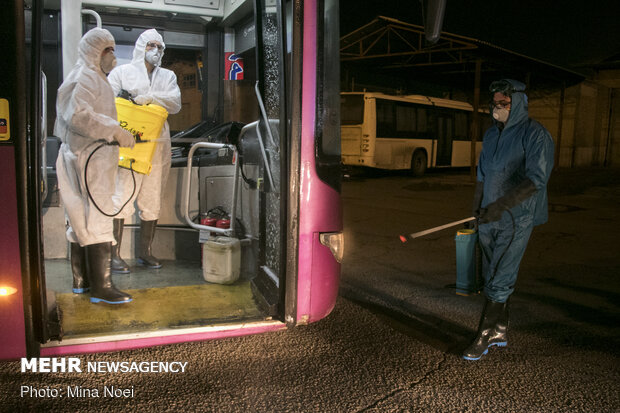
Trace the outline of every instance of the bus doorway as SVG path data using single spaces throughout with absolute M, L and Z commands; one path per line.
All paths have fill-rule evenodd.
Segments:
M 276 25 L 269 40 L 263 40 L 254 27 L 276 21 L 282 10 L 272 7 L 255 22 L 252 2 L 246 2 L 227 18 L 209 24 L 199 17 L 179 16 L 172 21 L 156 15 L 132 16 L 130 10 L 121 8 L 112 12 L 104 6 L 89 5 L 101 18 L 102 27 L 110 31 L 116 40 L 116 53 L 119 64 L 131 64 L 135 41 L 146 28 L 155 26 L 166 44 L 162 67 L 174 71 L 181 94 L 182 107 L 179 113 L 168 116 L 172 139 L 171 167 L 165 187 L 162 207 L 152 246 L 153 255 L 162 260 L 163 268 L 153 269 L 140 265 L 137 259 L 141 235 L 139 211 L 124 222 L 120 255 L 130 266 L 130 274 L 112 274 L 115 287 L 132 295 L 134 301 L 125 305 L 94 305 L 87 295 L 72 292 L 72 268 L 69 245 L 65 238 L 64 208 L 56 186 L 50 191 L 56 195 L 46 202 L 42 211 L 44 242 L 44 271 L 50 314 L 61 327 L 43 347 L 45 352 L 69 344 L 116 340 L 131 337 L 149 337 L 229 329 L 241 325 L 257 325 L 283 328 L 283 306 L 282 253 L 280 207 L 284 168 L 280 164 L 281 137 L 286 135 L 279 130 L 285 96 L 282 87 L 285 77 L 275 73 L 284 73 L 281 46 L 277 43 L 283 27 Z M 198 224 L 211 217 L 227 223 L 232 232 L 225 234 L 195 230 L 186 220 L 182 201 L 188 193 L 187 211 L 192 224 Z M 205 253 L 235 275 L 223 282 L 215 282 L 205 276 Z M 255 84 L 264 85 L 266 77 L 282 78 L 281 84 L 271 84 L 265 106 L 270 122 L 261 120 Z M 203 250 L 204 245 L 211 245 L 221 234 L 233 242 L 221 258 L 216 252 Z M 192 156 L 193 165 L 188 167 L 189 148 L 198 141 L 223 145 L 218 150 L 200 149 Z M 97 25 L 94 18 L 84 14 L 75 37 Z M 57 13 L 66 31 L 73 11 L 61 8 Z M 226 76 L 226 60 L 235 54 L 235 77 Z M 50 175 L 54 176 L 55 156 L 51 153 L 48 165 Z M 243 127 L 258 120 L 262 133 Z M 262 62 L 260 49 L 266 47 L 272 52 Z M 267 283 L 260 276 L 269 270 Z M 261 145 L 268 156 L 262 156 Z
M 64 2 L 15 0 L 0 17 L 0 39 L 9 56 L 0 67 L 0 164 L 4 165 L 3 231 L 0 235 L 4 265 L 0 278 L 0 325 L 7 327 L 0 351 L 0 359 L 101 352 L 261 333 L 319 321 L 334 309 L 344 245 L 339 187 L 338 78 L 338 0 L 292 2 L 287 0 L 142 2 L 116 0 L 113 8 L 107 0 L 76 0 Z M 134 300 L 117 305 L 90 302 L 88 290 L 73 287 L 63 201 L 54 180 L 56 154 L 60 144 L 71 147 L 66 135 L 44 139 L 42 107 L 54 108 L 55 90 L 77 61 L 78 44 L 83 34 L 94 24 L 113 30 L 119 55 L 129 56 L 136 32 L 155 27 L 170 50 L 170 65 L 182 90 L 197 88 L 201 119 L 194 124 L 193 112 L 176 124 L 183 129 L 171 137 L 171 165 L 152 251 L 164 264 L 155 270 L 136 265 L 135 246 L 138 229 L 130 223 L 124 228 L 121 255 L 130 265 L 130 273 L 111 275 L 116 286 L 132 295 Z M 231 278 L 213 280 L 204 269 L 220 262 Z M 43 15 L 49 11 L 52 39 L 43 41 L 39 35 Z M 42 63 L 58 66 L 48 76 L 52 91 L 44 93 Z M 101 66 L 86 61 L 93 76 L 106 76 Z M 47 164 L 43 155 L 43 142 L 48 144 Z M 91 149 L 101 144 L 93 133 Z M 51 56 L 41 59 L 43 44 Z M 48 116 L 47 129 L 54 123 L 54 115 Z M 50 177 L 46 186 L 43 171 Z M 83 128 L 81 137 L 91 132 Z

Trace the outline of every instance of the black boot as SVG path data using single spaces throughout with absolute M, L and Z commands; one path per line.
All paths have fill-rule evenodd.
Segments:
M 114 236 L 116 241 L 116 245 L 113 245 L 111 251 L 111 271 L 114 273 L 126 274 L 131 273 L 127 264 L 120 256 L 120 248 L 122 240 L 123 233 L 124 219 L 114 219 L 113 222 L 114 226 L 113 227 Z
M 157 220 L 153 220 L 149 221 L 141 221 L 140 242 L 140 252 L 138 258 L 139 263 L 153 269 L 157 269 L 162 267 L 161 262 L 151 254 L 151 248 L 155 233 Z
M 476 337 L 473 342 L 463 353 L 462 357 L 467 360 L 478 360 L 488 352 L 488 348 L 495 346 L 503 347 L 507 346 L 507 330 L 509 318 L 508 307 L 508 302 L 500 303 L 486 299 L 485 306 L 481 318 Z
M 88 292 L 90 288 L 89 287 L 88 277 L 86 275 L 86 258 L 85 247 L 81 247 L 78 243 L 71 243 L 70 257 L 73 276 L 73 284 L 72 289 L 73 293 L 79 294 Z
M 111 258 L 111 242 L 95 244 L 86 246 L 87 265 L 91 288 L 91 295 L 90 302 L 97 303 L 101 301 L 111 304 L 120 304 L 132 301 L 131 296 L 115 288 L 112 281 L 110 268 Z

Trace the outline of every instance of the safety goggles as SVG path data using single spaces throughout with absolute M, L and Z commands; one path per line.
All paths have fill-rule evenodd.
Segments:
M 512 84 L 505 80 L 499 80 L 491 83 L 489 88 L 490 92 L 495 93 L 501 93 L 507 96 L 511 96 L 515 91 Z
M 164 50 L 164 46 L 160 44 L 152 42 L 148 42 L 146 45 L 146 48 L 149 49 L 157 48 L 159 51 L 163 51 Z
M 509 108 L 511 105 L 511 101 L 502 100 L 500 101 L 491 100 L 489 103 L 492 108 Z

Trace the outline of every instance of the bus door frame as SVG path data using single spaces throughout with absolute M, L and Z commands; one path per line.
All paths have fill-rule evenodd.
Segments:
M 260 191 L 259 200 L 261 215 L 259 226 L 259 259 L 257 275 L 252 281 L 252 287 L 257 297 L 262 297 L 261 308 L 270 315 L 287 318 L 285 300 L 287 296 L 286 282 L 287 278 L 287 255 L 290 251 L 287 242 L 287 236 L 289 228 L 288 218 L 289 178 L 289 163 L 285 161 L 289 159 L 289 147 L 287 138 L 291 132 L 288 120 L 288 91 L 286 87 L 287 74 L 286 45 L 286 10 L 284 6 L 284 0 L 275 0 L 275 5 L 279 19 L 278 23 L 281 43 L 279 53 L 280 93 L 279 123 L 280 171 L 280 187 L 274 189 L 280 192 L 280 220 L 279 224 L 280 232 L 279 274 L 271 274 L 271 270 L 267 266 L 266 225 L 266 216 L 267 196 L 265 191 Z M 264 41 L 262 13 L 267 6 L 267 0 L 254 0 L 255 18 L 257 74 L 258 88 L 261 97 L 265 97 L 265 88 L 264 55 L 265 45 Z M 260 111 L 258 127 L 264 131 L 271 126 L 266 124 Z M 275 190 L 267 185 L 268 192 Z M 273 279 L 273 275 L 277 276 L 278 284 Z M 269 180 L 265 179 L 263 183 L 267 184 Z
M 44 109 L 42 106 L 43 76 L 41 69 L 41 55 L 42 45 L 41 26 L 43 7 L 43 0 L 32 0 L 30 33 L 26 33 L 26 8 L 23 0 L 16 0 L 7 5 L 2 15 L 2 38 L 8 52 L 12 55 L 3 66 L 3 79 L 7 80 L 11 87 L 2 86 L 2 94 L 10 101 L 11 127 L 11 138 L 8 143 L 14 147 L 16 196 L 19 239 L 14 241 L 19 243 L 21 274 L 22 312 L 24 319 L 24 347 L 21 356 L 38 357 L 41 343 L 47 342 L 58 324 L 49 317 L 44 274 L 42 234 L 42 195 L 45 191 L 41 165 L 44 160 L 40 136 L 43 128 L 41 120 Z M 11 331 L 6 334 L 20 334 L 20 331 Z

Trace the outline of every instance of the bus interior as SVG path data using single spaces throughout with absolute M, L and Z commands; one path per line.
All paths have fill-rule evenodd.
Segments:
M 286 200 L 287 177 L 286 164 L 286 122 L 280 122 L 286 114 L 284 44 L 288 16 L 277 1 L 223 0 L 197 1 L 193 0 L 115 1 L 78 0 L 71 2 L 45 1 L 41 24 L 41 61 L 47 82 L 44 106 L 47 110 L 44 129 L 46 186 L 41 212 L 44 258 L 42 284 L 48 346 L 87 343 L 238 327 L 260 323 L 281 323 L 284 277 L 283 204 Z M 149 269 L 136 262 L 140 225 L 138 213 L 125 222 L 120 255 L 130 266 L 131 274 L 112 274 L 116 288 L 133 295 L 133 302 L 121 305 L 91 304 L 87 294 L 74 294 L 64 211 L 55 176 L 55 164 L 60 142 L 53 134 L 56 92 L 67 72 L 66 62 L 68 30 L 73 30 L 77 37 L 96 26 L 100 17 L 102 27 L 110 31 L 116 40 L 118 65 L 130 62 L 135 41 L 144 30 L 155 27 L 162 35 L 166 46 L 162 66 L 175 72 L 182 95 L 182 111 L 168 117 L 172 139 L 172 165 L 166 185 L 152 254 L 163 261 L 162 269 Z M 233 220 L 227 237 L 239 241 L 239 279 L 229 284 L 207 282 L 202 268 L 203 242 L 216 235 L 192 226 L 208 216 Z M 201 147 L 190 153 L 190 148 L 197 142 L 222 144 L 219 148 Z M 74 28 L 68 27 L 72 21 L 77 22 Z M 26 9 L 26 19 L 33 18 Z M 254 4 L 262 9 L 255 13 Z

